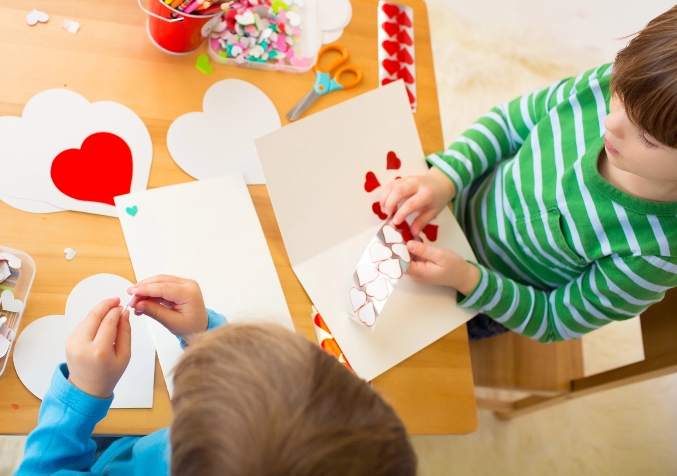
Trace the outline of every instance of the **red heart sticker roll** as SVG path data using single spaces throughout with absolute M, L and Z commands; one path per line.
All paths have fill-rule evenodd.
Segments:
M 384 22 L 381 26 L 384 31 L 391 37 L 397 35 L 399 32 L 400 28 L 398 24 L 393 22 Z
M 397 5 L 389 3 L 384 3 L 382 7 L 383 12 L 390 18 L 392 18 L 396 17 L 399 13 L 399 8 Z

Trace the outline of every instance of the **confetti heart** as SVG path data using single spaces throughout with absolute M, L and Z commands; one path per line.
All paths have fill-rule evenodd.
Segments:
M 358 316 L 359 320 L 371 328 L 375 323 L 376 319 L 376 315 L 374 307 L 372 302 L 368 302 L 366 305 L 361 308 L 358 312 Z
M 368 284 L 365 289 L 366 294 L 377 300 L 382 301 L 386 299 L 389 294 L 387 282 L 384 278 L 382 278 Z
M 422 231 L 429 240 L 433 242 L 436 241 L 438 232 L 438 225 L 429 224 L 424 227 Z
M 398 15 L 397 20 L 398 24 L 407 27 L 413 27 L 412 22 L 408 15 L 407 15 L 405 11 L 403 11 Z
M 376 279 L 379 275 L 377 269 L 372 267 L 365 263 L 363 263 L 357 268 L 356 273 L 358 280 L 359 285 L 362 286 Z
M 382 42 L 382 46 L 385 51 L 391 56 L 399 52 L 400 48 L 399 42 L 386 40 Z
M 397 244 L 393 244 L 392 247 L 392 251 L 404 261 L 404 262 L 409 263 L 411 260 L 411 258 L 407 248 L 406 244 L 399 243 Z
M 71 260 L 75 257 L 77 253 L 74 249 L 70 248 L 66 248 L 64 251 L 66 260 L 70 261 Z
M 32 10 L 26 17 L 26 23 L 31 26 L 35 25 L 39 22 L 45 23 L 49 20 L 49 16 L 44 12 L 37 10 Z
M 211 74 L 213 71 L 213 67 L 210 63 L 208 55 L 202 54 L 197 57 L 196 65 L 195 65 L 197 69 L 201 72 L 205 74 Z
M 399 25 L 397 23 L 389 22 L 384 22 L 381 26 L 384 31 L 391 37 L 399 33 L 399 29 L 400 29 Z
M 384 241 L 389 244 L 394 243 L 400 243 L 404 240 L 402 234 L 397 231 L 390 225 L 386 225 L 382 228 L 382 232 L 384 237 Z
M 380 202 L 374 202 L 372 205 L 372 210 L 381 220 L 385 220 L 388 216 L 386 214 L 382 212 L 380 204 Z
M 23 302 L 19 300 L 14 298 L 13 292 L 9 290 L 4 290 L 0 296 L 0 303 L 3 310 L 10 312 L 14 312 L 18 313 L 22 311 L 24 306 Z
M 135 205 L 135 206 L 126 208 L 126 213 L 132 217 L 136 215 L 138 211 L 138 207 Z
M 365 292 L 353 287 L 350 291 L 349 295 L 354 312 L 356 312 L 365 304 L 367 300 L 367 296 Z
M 412 46 L 413 45 L 413 41 L 411 37 L 409 35 L 406 30 L 401 30 L 398 34 L 397 38 L 399 43 L 404 44 L 408 46 Z
M 380 184 L 374 173 L 370 171 L 366 174 L 365 178 L 364 189 L 369 193 L 371 192 L 380 186 Z
M 384 260 L 388 259 L 392 257 L 392 253 L 391 249 L 379 242 L 374 242 L 370 244 L 369 249 L 372 261 L 372 262 L 377 263 Z
M 406 83 L 411 84 L 415 81 L 413 77 L 406 66 L 405 65 L 398 73 L 398 78 L 403 79 Z
M 243 13 L 235 16 L 235 19 L 239 24 L 244 25 L 253 25 L 255 22 L 255 18 L 253 13 L 251 10 L 247 10 Z
M 21 267 L 21 259 L 10 253 L 6 252 L 1 252 L 0 255 L 0 260 L 5 261 L 7 261 L 9 266 L 12 268 L 16 269 L 20 269 Z
M 401 161 L 397 156 L 395 152 L 391 151 L 390 150 L 387 154 L 387 169 L 390 170 L 396 170 L 400 168 L 401 166 Z
M 399 61 L 395 60 L 386 59 L 384 60 L 383 60 L 382 64 L 385 70 L 391 75 L 396 74 L 399 76 L 400 69 L 400 65 Z
M 402 274 L 402 270 L 401 265 L 399 259 L 390 259 L 381 262 L 378 266 L 378 271 L 384 274 L 392 279 L 397 279 L 401 278 Z
M 384 3 L 382 7 L 383 12 L 390 18 L 393 18 L 399 14 L 399 8 L 397 5 L 389 3 Z
M 398 59 L 401 63 L 405 63 L 409 65 L 412 65 L 414 61 L 409 52 L 407 48 L 402 48 L 398 53 Z

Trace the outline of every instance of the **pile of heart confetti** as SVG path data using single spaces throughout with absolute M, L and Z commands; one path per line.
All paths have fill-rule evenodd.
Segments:
M 8 319 L 11 319 L 10 324 L 17 323 L 17 315 L 23 311 L 24 305 L 22 301 L 15 298 L 13 291 L 15 290 L 21 266 L 21 259 L 12 254 L 5 252 L 0 252 L 0 358 L 1 360 L 7 353 L 16 333 L 8 323 Z
M 236 63 L 242 64 L 246 62 L 272 64 L 281 69 L 289 65 L 297 67 L 309 66 L 310 58 L 297 56 L 294 45 L 300 45 L 302 31 L 300 10 L 303 6 L 304 0 L 242 0 L 232 4 L 230 9 L 213 28 L 210 40 L 210 48 L 215 54 L 224 59 L 233 58 Z

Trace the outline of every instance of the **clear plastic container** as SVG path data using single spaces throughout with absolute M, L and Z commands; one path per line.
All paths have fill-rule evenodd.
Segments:
M 299 26 L 301 33 L 291 47 L 296 58 L 307 58 L 309 63 L 301 65 L 293 65 L 288 58 L 282 61 L 269 59 L 263 62 L 227 56 L 227 53 L 223 46 L 218 44 L 218 39 L 213 37 L 218 33 L 213 32 L 208 41 L 208 52 L 210 56 L 216 63 L 223 64 L 249 67 L 259 69 L 300 73 L 308 72 L 317 61 L 317 55 L 320 45 L 318 40 L 316 16 L 316 6 L 314 0 L 294 0 L 294 4 L 290 8 L 301 16 L 301 22 Z
M 12 291 L 14 298 L 23 302 L 23 309 L 19 312 L 9 312 L 2 309 L 2 304 L 0 304 L 0 317 L 6 317 L 8 321 L 4 324 L 10 329 L 10 346 L 5 355 L 0 360 L 0 375 L 3 374 L 14 342 L 16 339 L 18 331 L 35 275 L 36 267 L 32 258 L 24 252 L 1 246 L 0 247 L 0 253 L 10 253 L 21 260 L 21 266 L 17 269 L 10 267 L 12 275 L 4 281 L 0 283 L 0 294 L 4 291 L 8 290 Z

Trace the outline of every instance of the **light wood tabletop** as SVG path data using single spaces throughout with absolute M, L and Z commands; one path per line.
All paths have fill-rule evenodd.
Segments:
M 0 0 L 0 116 L 11 115 L 20 116 L 27 101 L 41 90 L 67 87 L 92 101 L 113 100 L 128 106 L 140 116 L 151 133 L 154 150 L 149 189 L 193 180 L 173 162 L 166 147 L 166 133 L 172 121 L 184 113 L 201 110 L 203 93 L 217 80 L 235 77 L 252 83 L 268 94 L 285 124 L 284 116 L 313 85 L 314 73 L 300 74 L 264 71 L 225 65 L 214 65 L 214 73 L 206 75 L 195 69 L 196 55 L 206 52 L 206 44 L 196 53 L 185 56 L 171 56 L 156 49 L 146 34 L 146 16 L 133 1 L 35 0 L 28 6 L 23 2 Z M 44 315 L 63 314 L 67 297 L 77 282 L 96 273 L 113 273 L 134 281 L 135 277 L 118 219 L 74 212 L 39 215 L 22 212 L 0 202 L 0 244 L 26 252 L 36 261 L 37 273 L 20 329 Z M 373 385 L 392 404 L 412 434 L 467 433 L 476 430 L 477 418 L 467 334 L 463 326 L 374 380 Z M 422 0 L 401 0 L 414 8 L 418 110 L 415 117 L 425 154 L 443 149 L 443 144 L 426 6 Z M 351 50 L 351 63 L 364 69 L 364 81 L 354 89 L 327 95 L 310 107 L 307 115 L 378 87 L 377 40 L 377 0 L 352 0 L 353 18 L 339 42 Z M 265 185 L 249 187 L 298 333 L 316 342 L 310 315 L 311 302 L 291 269 Z M 99 434 L 146 434 L 170 424 L 171 406 L 157 359 L 153 409 L 115 409 L 95 428 Z M 25 434 L 35 428 L 40 402 L 22 385 L 10 360 L 0 380 L 0 434 Z M 24 20 L 33 7 L 51 15 L 48 23 L 29 27 Z M 65 18 L 81 22 L 81 29 L 73 35 L 60 26 Z M 65 261 L 63 250 L 69 246 L 78 251 L 74 261 Z

